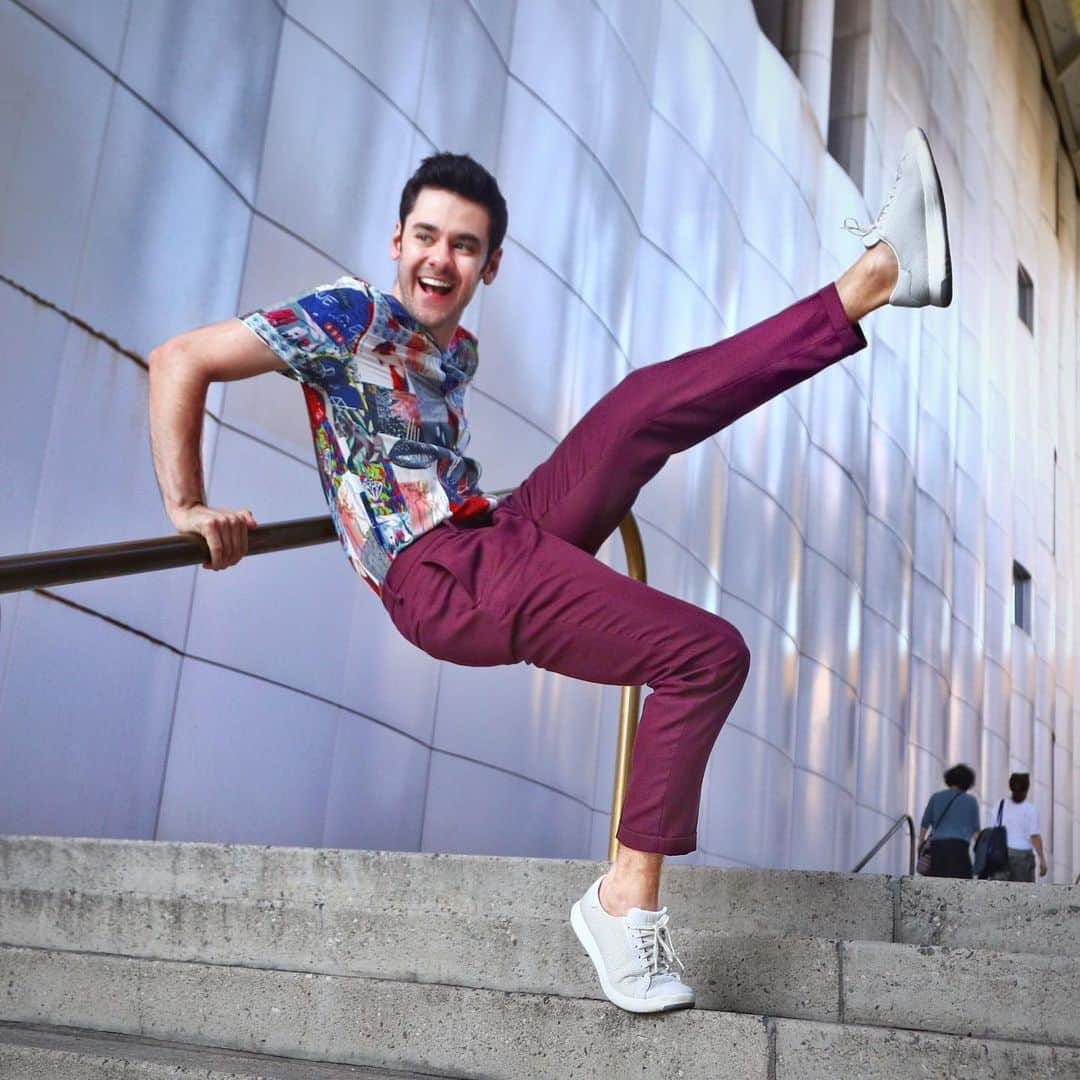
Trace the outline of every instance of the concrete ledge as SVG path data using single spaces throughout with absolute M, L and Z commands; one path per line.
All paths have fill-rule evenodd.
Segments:
M 1080 959 L 957 948 L 857 942 L 842 945 L 843 1020 L 849 1022 L 1080 1047 L 1076 997 L 1080 981 Z
M 346 903 L 376 911 L 409 909 L 445 913 L 561 919 L 608 864 L 584 861 L 164 842 L 0 836 L 0 887 L 167 896 L 193 895 L 254 900 L 288 899 L 295 902 Z M 893 879 L 884 876 L 768 870 L 732 870 L 671 866 L 665 873 L 662 901 L 671 909 L 674 926 L 711 926 L 742 934 L 772 933 L 855 940 L 893 940 Z
M 947 1077 L 951 1080 L 1014 1080 L 1018 1077 L 1037 1077 L 1041 1080 L 1078 1080 L 1080 1076 L 1080 1050 L 1023 1043 L 849 1025 L 839 1026 L 795 1020 L 775 1021 L 775 1080 L 924 1080 Z
M 430 1080 L 437 1075 L 308 1061 L 302 1062 L 282 1058 L 213 1049 L 93 1032 L 0 1024 L 0 1076 L 24 1080 Z
M 258 1053 L 423 1072 L 530 1080 L 594 1080 L 598 1076 L 634 1075 L 715 1080 L 719 1063 L 730 1080 L 768 1080 L 768 1034 L 761 1018 L 697 1010 L 659 1016 L 632 1016 L 601 1002 L 344 977 L 0 948 L 0 1018 L 23 1023 L 50 1023 Z
M 155 897 L 0 890 L 0 942 L 13 946 L 355 976 L 602 1000 L 592 965 L 563 917 L 554 922 L 406 911 L 385 915 L 342 905 L 290 904 L 284 902 Z M 838 1019 L 839 961 L 835 942 L 819 939 L 728 934 L 706 929 L 675 929 L 674 942 L 701 1008 L 829 1020 Z
M 907 943 L 952 946 L 971 946 L 1006 951 L 1080 957 L 1080 886 L 1052 886 L 998 882 L 969 882 L 943 879 L 901 879 L 897 939 Z

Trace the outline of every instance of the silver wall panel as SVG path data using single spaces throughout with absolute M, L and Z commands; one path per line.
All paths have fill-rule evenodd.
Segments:
M 585 804 L 592 798 L 595 781 L 595 752 L 601 692 L 597 685 L 560 677 L 532 666 L 522 664 L 483 671 L 483 705 L 477 709 L 477 672 L 447 664 L 440 675 L 433 746 L 442 751 L 532 778 Z M 568 717 L 567 723 L 552 725 L 550 716 Z
M 33 378 L 28 378 L 28 357 L 22 364 L 7 357 L 0 365 L 0 550 L 7 552 L 29 550 L 35 509 L 38 498 L 53 399 L 63 366 L 62 351 L 71 326 L 60 314 L 36 303 L 10 286 L 0 283 L 0 320 L 13 340 L 34 342 Z M 26 453 L 26 447 L 34 447 L 34 453 Z
M 332 769 L 339 710 L 333 705 L 273 682 L 187 657 L 183 663 L 172 728 L 158 835 L 162 838 L 257 844 L 263 836 L 274 835 L 278 844 L 316 845 L 322 842 L 327 787 Z
M 459 152 L 468 153 L 492 170 L 497 168 L 503 108 L 507 82 L 506 65 L 482 22 L 459 5 L 436 2 L 432 4 L 428 27 L 427 52 L 415 122 L 436 147 L 454 146 Z M 469 80 L 459 79 L 462 57 L 468 57 Z M 394 56 L 394 50 L 384 50 L 388 59 Z M 396 67 L 408 69 L 410 65 L 397 62 Z
M 592 811 L 584 804 L 528 779 L 434 750 L 427 784 L 421 849 L 472 854 L 500 854 L 525 851 L 536 857 L 565 858 L 579 855 L 591 839 Z
M 203 153 L 250 202 L 254 197 L 265 127 L 267 106 L 282 23 L 281 8 L 272 0 L 246 0 L 241 4 L 223 4 L 213 0 L 189 0 L 181 6 L 167 0 L 139 0 L 131 6 L 118 76 Z
M 430 752 L 428 745 L 356 715 L 339 710 L 329 783 L 327 787 L 325 817 L 320 845 L 335 848 L 352 848 L 382 850 L 415 850 L 420 846 L 423 806 Z
M 69 309 L 73 301 L 102 150 L 102 142 L 113 92 L 112 79 L 93 62 L 33 16 L 8 2 L 0 6 L 0 39 L 4 46 L 0 75 L 0 135 L 7 150 L 0 165 L 0 189 L 4 194 L 4 211 L 0 218 L 0 271 L 42 297 Z M 51 138 L 39 137 L 46 130 Z
M 39 492 L 29 545 L 32 550 L 47 550 L 74 546 L 73 526 L 77 527 L 78 545 L 111 543 L 119 537 L 139 538 L 156 535 L 161 529 L 159 498 L 149 453 L 132 453 L 132 447 L 148 448 L 150 439 L 146 411 L 147 379 L 143 369 L 79 327 L 71 326 L 60 351 L 61 363 L 51 402 L 51 419 L 40 426 L 36 437 L 44 439 Z M 143 579 L 132 576 L 56 588 L 54 592 L 178 649 L 183 647 L 196 569 L 189 567 L 161 573 L 150 590 Z M 21 389 L 13 400 L 22 400 Z
M 417 107 L 425 65 L 421 63 L 403 63 L 401 48 L 387 48 L 388 41 L 408 50 L 422 47 L 432 8 L 431 0 L 406 0 L 379 8 L 377 22 L 373 24 L 371 7 L 363 3 L 341 3 L 336 0 L 289 0 L 288 19 L 309 35 L 317 38 L 335 51 L 347 65 L 360 72 L 405 114 L 413 115 Z
M 152 836 L 165 763 L 180 660 L 173 651 L 49 598 L 27 593 L 20 598 L 0 700 L 0 716 L 3 720 L 4 752 L 0 757 L 0 831 L 48 835 L 128 837 Z
M 406 117 L 362 74 L 296 24 L 287 20 L 283 27 L 268 119 L 257 201 L 258 209 L 355 273 L 381 280 L 386 271 L 389 237 L 396 214 L 397 194 L 411 171 L 412 126 Z M 358 213 L 358 206 L 369 201 L 368 189 L 371 177 L 379 177 L 379 189 L 388 193 L 381 202 L 376 199 L 369 213 Z M 332 135 L 316 138 L 312 129 L 320 130 L 316 117 L 348 117 L 331 125 Z M 342 182 L 342 178 L 355 178 L 355 182 Z
M 145 354 L 174 333 L 235 314 L 241 267 L 250 223 L 250 210 L 207 161 L 142 103 L 117 85 L 111 108 L 74 304 L 74 312 L 127 347 Z M 177 259 L 178 244 L 185 254 Z
M 107 68 L 115 72 L 118 65 L 126 31 L 131 0 L 99 0 L 93 4 L 73 4 L 64 0 L 23 0 L 24 6 L 39 15 L 43 22 L 56 30 Z
M 724 594 L 720 614 L 740 629 L 751 654 L 751 667 L 742 693 L 724 728 L 738 727 L 773 746 L 790 760 L 794 760 L 796 733 L 796 706 L 800 659 L 796 641 L 766 615 L 729 594 Z
M 195 656 L 213 658 L 238 669 L 272 679 L 343 704 L 343 686 L 346 664 L 355 662 L 348 649 L 355 595 L 350 568 L 332 544 L 277 553 L 274 559 L 247 559 L 227 573 L 199 574 L 193 596 L 187 647 Z M 211 473 L 208 495 L 212 505 L 251 508 L 257 520 L 274 521 L 312 516 L 325 510 L 314 468 L 224 429 Z

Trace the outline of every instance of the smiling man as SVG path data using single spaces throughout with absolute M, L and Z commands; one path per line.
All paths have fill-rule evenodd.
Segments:
M 840 279 L 759 324 L 708 347 L 636 370 L 592 407 L 546 460 L 502 503 L 482 492 L 477 464 L 463 454 L 468 438 L 462 396 L 477 366 L 476 341 L 458 322 L 476 289 L 496 278 L 507 224 L 506 205 L 492 176 L 468 157 L 441 153 L 425 160 L 404 189 L 390 247 L 398 271 L 390 294 L 350 277 L 272 308 L 185 334 L 156 349 L 149 360 L 152 449 L 166 510 L 177 529 L 206 537 L 214 570 L 230 566 L 245 554 L 251 512 L 206 507 L 198 448 L 208 384 L 278 370 L 302 383 L 324 492 L 349 561 L 380 597 L 398 631 L 431 656 L 471 666 L 528 663 L 587 681 L 651 686 L 639 726 L 613 866 L 572 906 L 571 921 L 611 1002 L 633 1012 L 652 1012 L 691 1006 L 695 993 L 677 975 L 666 910 L 658 907 L 662 856 L 693 852 L 703 774 L 711 749 L 746 680 L 750 655 L 738 630 L 724 619 L 615 573 L 594 556 L 671 454 L 695 445 L 768 400 L 866 345 L 857 320 L 885 304 L 946 306 L 951 300 L 951 273 L 942 190 L 925 135 L 915 128 L 906 137 L 895 181 L 876 222 L 865 228 L 849 224 L 867 249 Z

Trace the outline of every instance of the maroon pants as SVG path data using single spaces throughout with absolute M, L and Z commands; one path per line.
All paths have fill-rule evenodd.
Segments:
M 670 455 L 693 446 L 761 404 L 867 344 L 860 328 L 849 322 L 833 284 L 768 319 L 716 344 L 631 373 L 584 416 L 555 450 L 496 510 L 487 528 L 444 523 L 399 553 L 384 584 L 383 602 L 403 636 L 430 655 L 460 664 L 483 666 L 525 662 L 593 683 L 650 685 L 634 747 L 630 777 L 618 835 L 620 843 L 641 851 L 680 855 L 695 850 L 701 785 L 709 753 L 746 680 L 750 654 L 739 632 L 722 618 L 630 579 L 599 562 L 593 555 L 630 509 L 643 485 L 659 471 Z

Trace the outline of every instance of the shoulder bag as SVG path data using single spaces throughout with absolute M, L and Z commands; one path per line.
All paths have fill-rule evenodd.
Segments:
M 1004 799 L 1000 801 L 995 825 L 981 831 L 975 844 L 974 871 L 976 878 L 984 880 L 1008 865 L 1007 829 L 1002 823 Z

